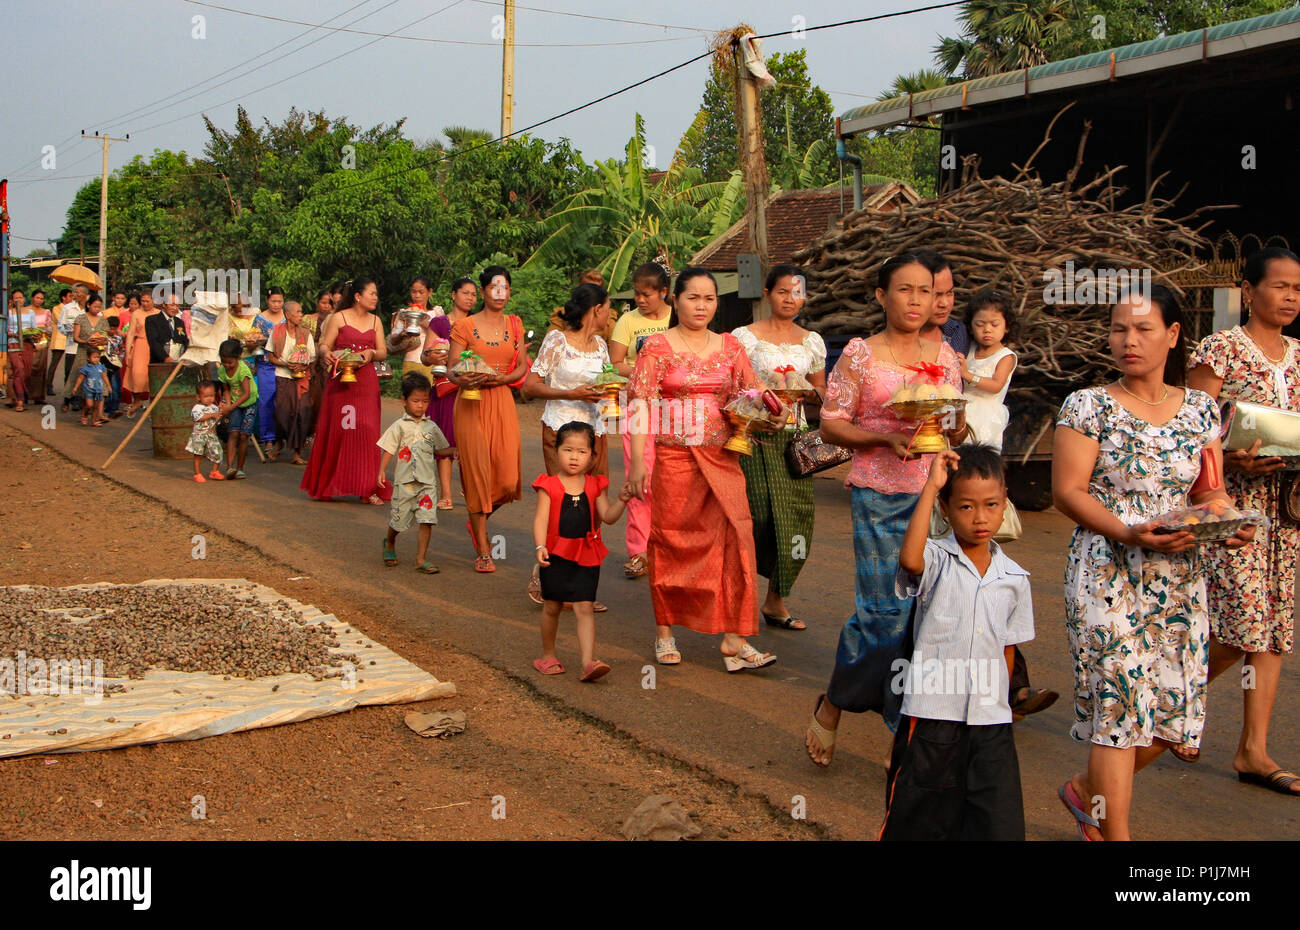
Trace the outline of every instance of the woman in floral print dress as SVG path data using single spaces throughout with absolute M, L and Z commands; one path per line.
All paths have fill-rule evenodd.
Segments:
M 1085 839 L 1128 840 L 1134 774 L 1170 747 L 1198 747 L 1204 722 L 1209 640 L 1204 583 L 1191 533 L 1155 534 L 1151 521 L 1160 514 L 1184 508 L 1200 469 L 1202 449 L 1219 458 L 1219 414 L 1213 399 L 1203 392 L 1179 388 L 1184 376 L 1182 314 L 1169 290 L 1156 286 L 1147 300 L 1135 295 L 1122 298 L 1112 310 L 1109 346 L 1122 376 L 1112 384 L 1071 393 L 1062 408 L 1053 447 L 1055 506 L 1078 524 L 1071 541 L 1065 583 L 1067 626 L 1076 676 L 1074 739 L 1091 741 L 1088 767 L 1058 789 Z M 1196 494 L 1192 502 L 1228 497 L 1221 488 Z M 1241 546 L 1254 536 L 1250 526 L 1226 545 Z
M 1244 711 L 1243 726 L 1233 764 L 1241 780 L 1294 796 L 1300 794 L 1300 777 L 1277 764 L 1266 750 L 1269 723 L 1280 680 L 1282 656 L 1293 650 L 1293 601 L 1300 542 L 1300 528 L 1282 518 L 1281 505 L 1284 484 L 1281 459 L 1256 457 L 1257 449 L 1232 452 L 1225 456 L 1227 490 L 1244 508 L 1263 511 L 1272 523 L 1267 543 L 1234 552 L 1215 550 L 1207 555 L 1207 590 L 1211 622 L 1210 680 L 1233 666 L 1243 656 L 1253 675 L 1252 687 L 1243 687 Z M 1249 322 L 1202 339 L 1189 362 L 1188 383 L 1218 399 L 1236 399 L 1300 412 L 1300 342 L 1282 335 L 1282 329 L 1300 315 L 1300 259 L 1287 249 L 1271 248 L 1253 254 L 1244 269 L 1243 300 L 1249 308 Z

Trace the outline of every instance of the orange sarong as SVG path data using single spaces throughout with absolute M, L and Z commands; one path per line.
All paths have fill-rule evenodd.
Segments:
M 745 482 L 735 454 L 716 445 L 684 446 L 657 445 L 651 493 L 652 511 L 647 553 L 653 607 L 657 624 L 681 626 L 705 634 L 734 633 L 745 637 L 757 634 L 756 556 Z

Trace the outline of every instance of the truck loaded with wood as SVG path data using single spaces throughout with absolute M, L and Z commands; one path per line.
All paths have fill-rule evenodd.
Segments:
M 1178 283 L 1202 266 L 1196 256 L 1210 245 L 1201 234 L 1205 224 L 1192 225 L 1202 210 L 1174 219 L 1174 201 L 1153 196 L 1122 208 L 1121 165 L 1082 182 L 1077 177 L 1082 160 L 1082 140 L 1079 159 L 1063 180 L 1046 184 L 1032 168 L 1033 156 L 1012 177 L 981 178 L 975 157 L 964 160 L 960 184 L 936 197 L 885 214 L 867 210 L 849 213 L 830 233 L 793 257 L 805 270 L 808 298 L 800 320 L 833 344 L 850 335 L 867 336 L 884 328 L 883 313 L 873 294 L 879 268 L 891 257 L 920 247 L 936 250 L 951 262 L 955 285 L 955 316 L 960 317 L 966 302 L 978 289 L 991 286 L 1011 296 L 1019 330 L 1010 346 L 1019 357 L 1006 400 L 1010 415 L 1002 449 L 1008 469 L 1008 493 L 1018 508 L 1041 511 L 1051 504 L 1051 448 L 1056 414 L 1068 393 L 1114 378 L 1108 346 L 1109 313 L 1115 284 L 1135 275 L 1184 294 Z

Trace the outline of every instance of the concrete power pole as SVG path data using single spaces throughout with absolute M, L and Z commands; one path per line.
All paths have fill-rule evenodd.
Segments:
M 504 28 L 501 127 L 500 135 L 504 138 L 509 136 L 513 131 L 514 52 L 515 36 L 515 0 L 504 0 Z
M 770 265 L 766 213 L 770 184 L 765 157 L 759 83 L 745 63 L 742 45 L 744 38 L 736 37 L 732 44 L 739 147 L 739 165 L 745 181 L 746 203 L 746 223 L 753 254 L 757 255 L 759 268 L 757 276 L 760 282 Z M 754 299 L 753 310 L 755 321 L 769 315 L 760 290 Z
M 97 130 L 93 136 L 101 142 L 102 150 L 101 191 L 99 239 L 99 252 L 98 269 L 103 287 L 107 289 L 109 285 L 107 277 L 107 209 L 108 187 L 108 151 L 110 143 L 116 141 L 129 141 L 129 134 L 120 139 L 113 138 L 105 134 L 101 135 Z M 83 130 L 81 136 L 89 138 L 87 132 Z

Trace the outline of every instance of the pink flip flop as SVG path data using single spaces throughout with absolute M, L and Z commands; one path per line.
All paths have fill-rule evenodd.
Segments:
M 547 657 L 534 660 L 533 665 L 538 671 L 544 675 L 555 675 L 562 674 L 566 671 L 558 659 L 551 657 Z

